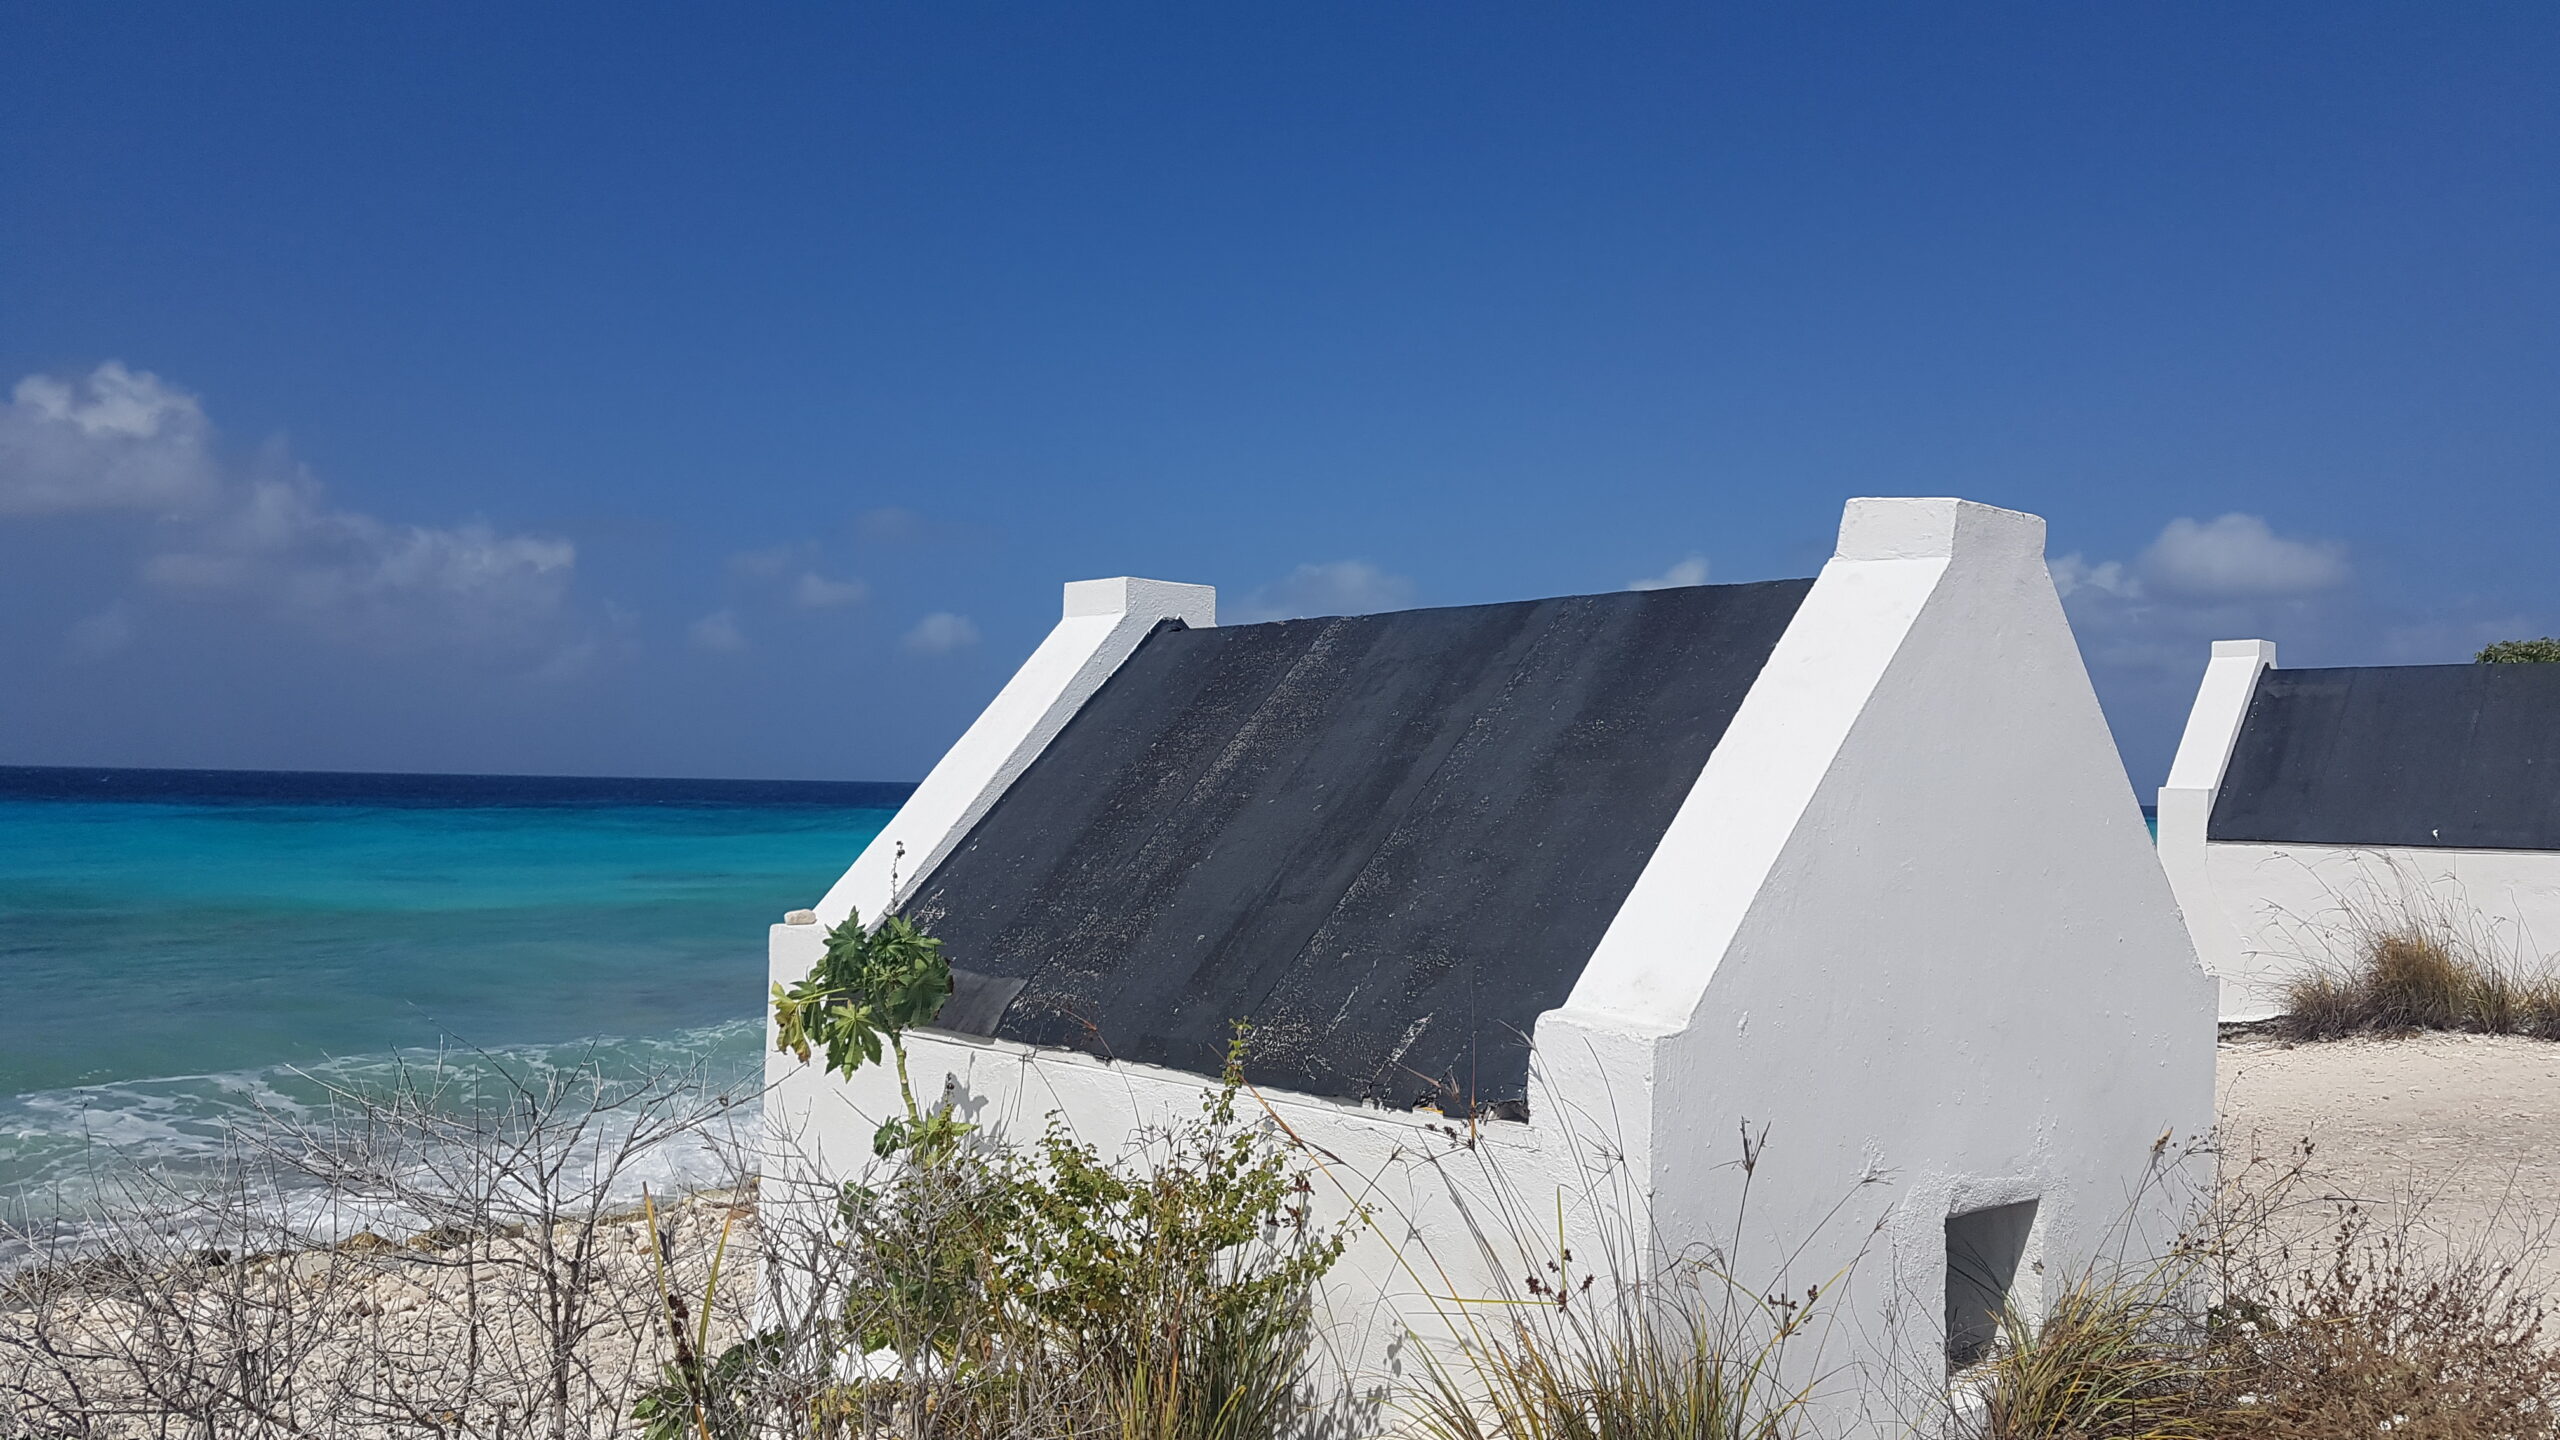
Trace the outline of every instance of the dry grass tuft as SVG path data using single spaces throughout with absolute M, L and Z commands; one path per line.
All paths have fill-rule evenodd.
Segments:
M 2119 1280 L 2086 1279 L 2068 1288 L 2041 1325 L 2031 1327 L 2013 1315 L 2005 1321 L 2002 1347 L 1973 1383 L 1983 1409 L 1984 1440 L 2209 1440 L 2220 1433 L 2213 1396 L 2216 1378 L 2201 1329 L 2184 1301 L 2177 1269 L 2161 1268 Z
M 1783 1351 L 1810 1318 L 1806 1307 L 1775 1307 L 1704 1266 L 1681 1265 L 1649 1282 L 1629 1282 L 1578 1303 L 1567 1290 L 1561 1303 L 1514 1314 L 1509 1334 L 1472 1348 L 1466 1363 L 1453 1369 L 1432 1365 L 1414 1417 L 1414 1431 L 1428 1440 L 1787 1440 L 1801 1433 L 1804 1390 L 1781 1379 Z
M 2560 1039 L 2560 975 L 2528 969 L 2472 940 L 2463 928 L 2424 916 L 2403 915 L 2358 934 L 2349 964 L 2313 966 L 2289 985 L 2283 1033 L 2298 1040 L 2326 1040 L 2354 1034 L 2441 1030 Z

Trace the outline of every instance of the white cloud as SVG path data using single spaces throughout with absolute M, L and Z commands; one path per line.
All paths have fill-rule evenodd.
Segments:
M 2059 595 L 2066 600 L 2077 594 L 2086 592 L 2136 600 L 2142 598 L 2142 584 L 2121 561 L 2108 561 L 2091 566 L 2079 551 L 2048 561 L 2048 569 Z
M 705 615 L 692 622 L 687 631 L 689 643 L 696 649 L 713 653 L 737 653 L 747 648 L 747 641 L 732 610 L 722 609 Z
M 1692 553 L 1671 566 L 1659 576 L 1631 580 L 1626 587 L 1630 590 L 1643 591 L 1699 586 L 1706 583 L 1709 572 L 1709 562 L 1701 555 Z
M 816 610 L 842 608 L 868 600 L 871 588 L 859 578 L 833 579 L 811 567 L 819 561 L 820 547 L 810 541 L 792 541 L 757 550 L 734 552 L 727 558 L 728 569 L 735 575 L 753 581 L 772 583 L 795 607 Z
M 2172 520 L 2137 560 L 2136 569 L 2153 590 L 2167 596 L 2206 601 L 2296 597 L 2337 588 L 2350 578 L 2345 545 L 2339 541 L 2295 539 L 2276 535 L 2262 517 L 2230 512 L 2207 523 L 2184 517 Z
M 2094 666 L 2149 675 L 2189 686 L 2213 639 L 2306 637 L 2327 632 L 2353 598 L 2342 593 L 2352 578 L 2342 543 L 2281 536 L 2262 517 L 2232 513 L 2204 523 L 2188 517 L 2174 518 L 2134 560 L 2092 561 L 2078 551 L 2054 559 L 2047 565 L 2087 657 Z
M 858 604 L 868 597 L 869 587 L 859 579 L 839 581 L 829 579 L 812 572 L 803 572 L 792 587 L 793 603 L 805 609 L 829 609 Z
M 140 574 L 146 585 L 165 594 L 242 603 L 340 641 L 394 652 L 436 647 L 531 655 L 556 645 L 576 549 L 565 540 L 502 533 L 479 521 L 452 526 L 400 525 L 330 504 L 321 485 L 273 443 L 240 468 L 223 465 L 214 452 L 212 428 L 198 397 L 111 360 L 77 381 L 34 374 L 21 380 L 0 416 L 0 516 L 33 517 L 83 511 L 130 511 L 153 515 Z M 131 635 L 131 615 L 119 607 L 82 623 L 73 644 L 94 654 Z
M 977 643 L 980 637 L 977 627 L 967 617 L 948 612 L 934 612 L 923 617 L 904 637 L 902 643 L 909 652 L 922 655 L 945 655 Z
M 1344 560 L 1335 562 L 1300 564 L 1284 579 L 1250 593 L 1220 616 L 1228 623 L 1245 623 L 1323 615 L 1360 614 L 1402 608 L 1411 604 L 1415 586 L 1410 578 L 1390 573 L 1365 560 Z
M 20 380 L 0 415 L 0 516 L 29 516 L 92 511 L 175 512 L 204 504 L 221 490 L 220 476 L 210 453 L 211 429 L 198 398 L 164 383 L 157 376 L 108 361 L 78 380 L 32 374 Z

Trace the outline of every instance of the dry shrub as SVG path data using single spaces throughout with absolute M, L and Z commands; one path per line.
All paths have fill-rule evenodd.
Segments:
M 545 1069 L 480 1055 L 400 1071 L 381 1089 L 336 1089 L 319 1118 L 282 1113 L 242 1132 L 215 1171 L 179 1184 L 144 1164 L 102 1158 L 99 1197 L 78 1237 L 56 1224 L 0 1226 L 0 1252 L 17 1258 L 0 1283 L 0 1437 L 431 1436 L 559 1440 L 612 1433 L 664 1356 L 660 1273 L 720 1310 L 696 1333 L 726 1342 L 754 1301 L 741 1269 L 724 1286 L 708 1283 L 708 1256 L 749 1212 L 736 1195 L 677 1206 L 660 1226 L 625 1203 L 643 1167 L 672 1144 L 704 1137 L 728 1111 L 716 1088 L 695 1068 L 610 1076 L 596 1061 Z
M 2283 1268 L 2290 1251 L 2260 1258 L 2217 1314 L 2213 1344 L 2220 1402 L 2228 1409 L 2224 1434 L 2295 1440 L 2384 1433 L 2421 1440 L 2534 1440 L 2560 1435 L 2560 1359 L 2545 1337 L 2542 1301 L 2519 1287 L 2516 1264 L 2480 1253 L 2440 1258 L 2425 1257 L 2409 1226 L 2379 1232 L 2362 1209 L 2350 1206 L 2325 1237 L 2326 1252 L 2295 1270 Z
M 2560 1435 L 2560 1359 L 2546 1334 L 2543 1302 L 2521 1283 L 2519 1262 L 2483 1245 L 2447 1254 L 2428 1245 L 2413 1216 L 2384 1231 L 2352 1204 L 2309 1239 L 2289 1240 L 2285 1214 L 2303 1167 L 2298 1162 L 2271 1186 L 2231 1191 L 2163 1264 L 2136 1274 L 2087 1278 L 2070 1287 L 2041 1326 L 2012 1318 L 2001 1351 L 1963 1380 L 1980 1400 L 1985 1440 L 2334 1440 L 2350 1436 L 2388 1436 L 2395 1440 L 2553 1440 Z
M 2442 937 L 2415 928 L 2374 936 L 2367 955 L 2364 985 L 2375 1029 L 2450 1029 L 2469 1016 L 2475 987 L 2489 976 L 2476 965 L 2458 960 Z

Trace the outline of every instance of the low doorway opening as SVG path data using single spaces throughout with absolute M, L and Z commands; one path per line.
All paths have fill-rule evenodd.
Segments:
M 1950 1215 L 1945 1222 L 1945 1326 L 1947 1363 L 1951 1373 L 1976 1363 L 1987 1355 L 2000 1336 L 2002 1323 L 2020 1267 L 2024 1262 L 2037 1210 L 2037 1201 L 2027 1200 Z

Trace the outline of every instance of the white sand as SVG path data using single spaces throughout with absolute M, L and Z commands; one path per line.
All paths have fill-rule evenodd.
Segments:
M 2512 1037 L 2434 1034 L 2296 1045 L 2261 1039 L 2226 1040 L 2219 1053 L 2219 1097 L 2226 1168 L 2252 1153 L 2281 1158 L 2297 1140 L 2312 1142 L 2307 1199 L 2360 1202 L 2383 1217 L 2414 1216 L 2418 1228 L 2448 1246 L 2530 1247 L 2560 1221 L 2560 1043 Z M 2560 1297 L 2560 1255 L 2544 1253 L 2530 1263 L 2545 1292 Z

